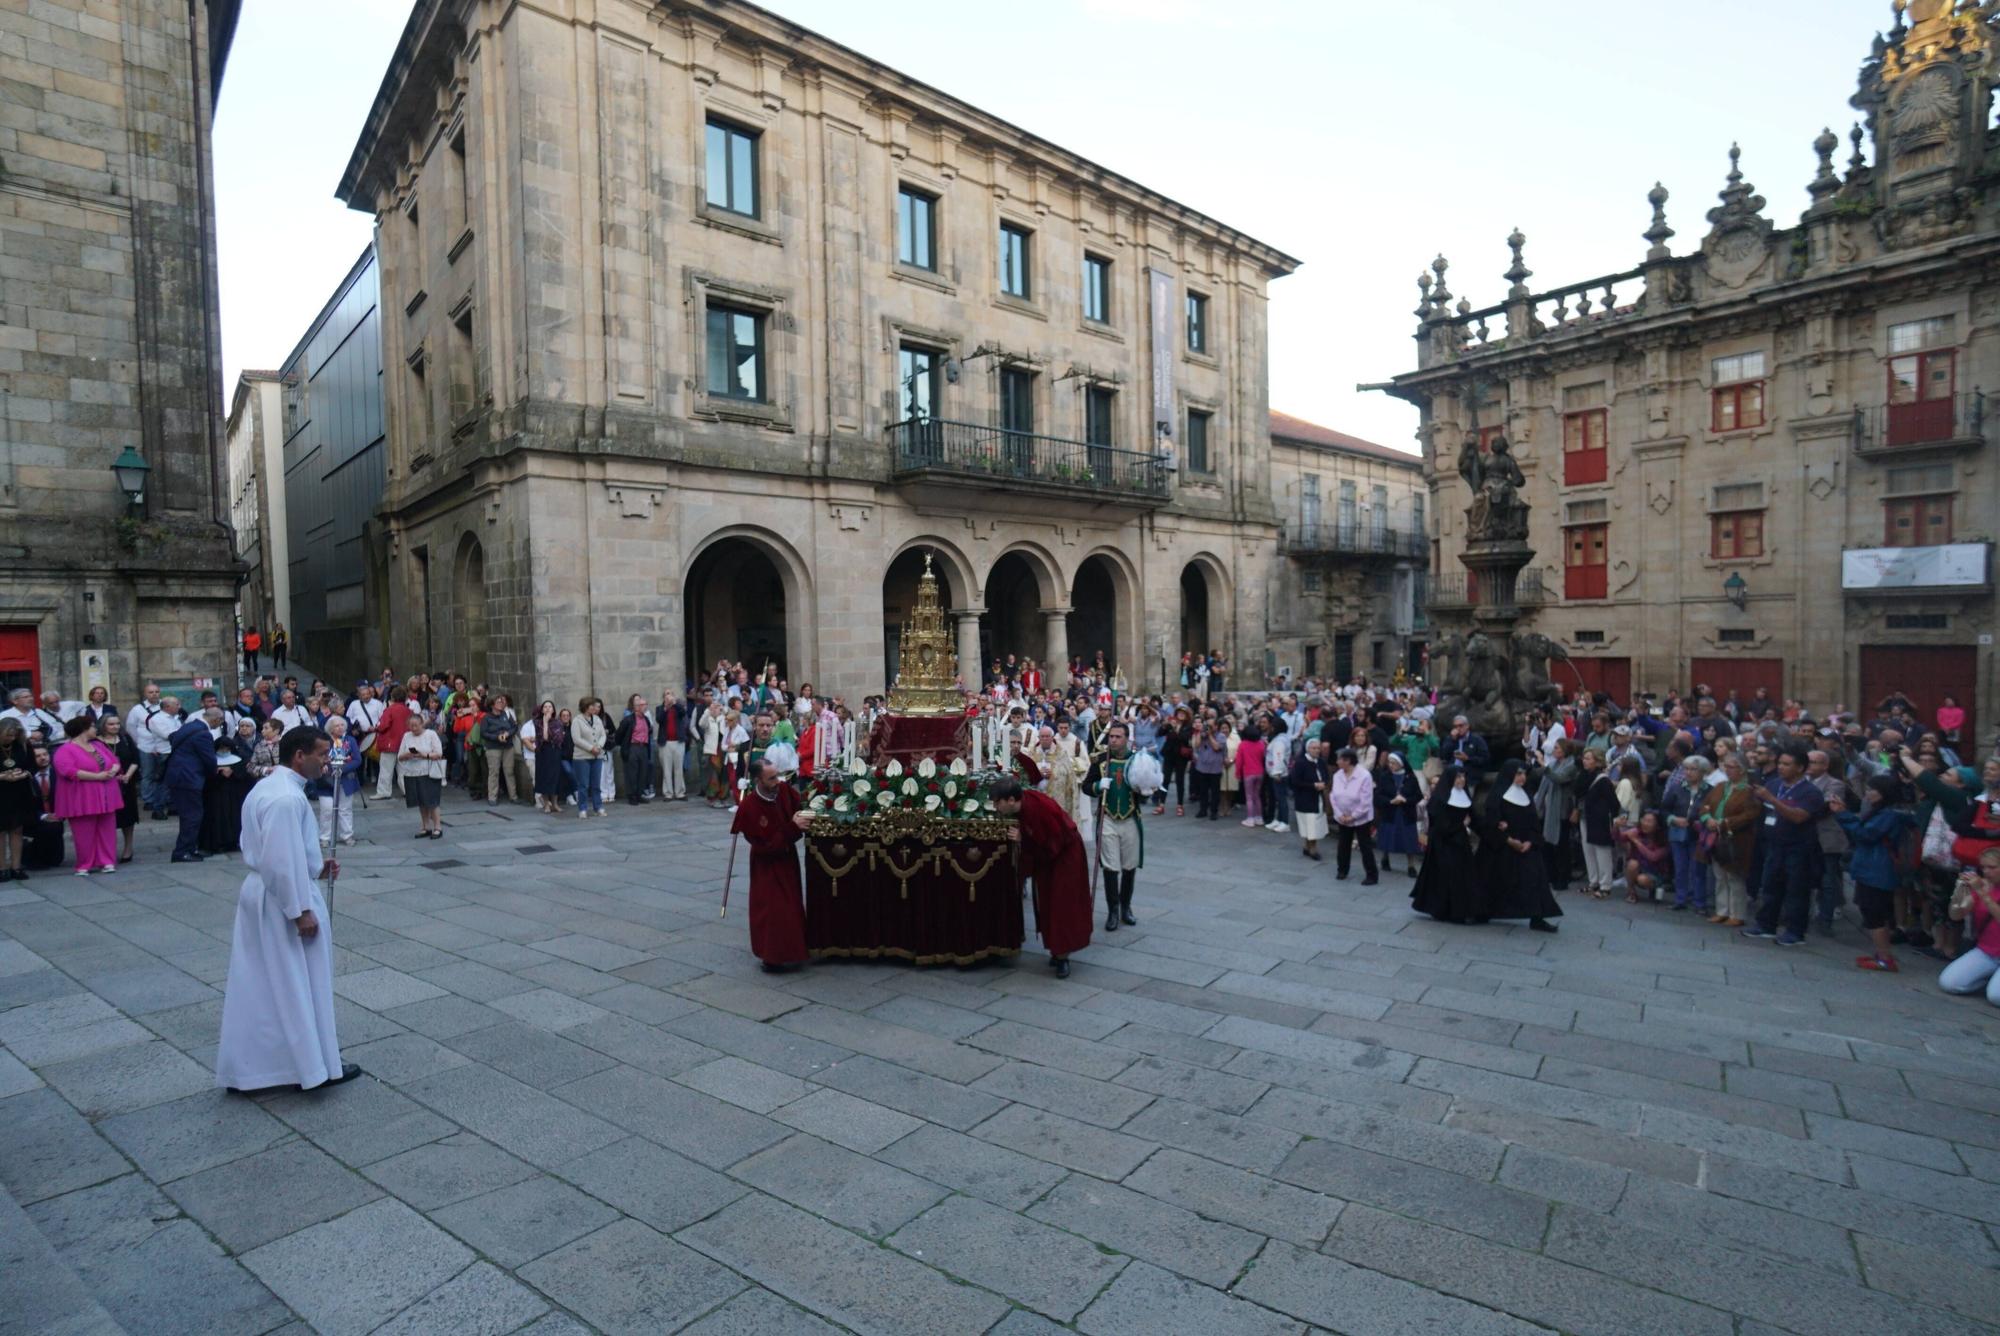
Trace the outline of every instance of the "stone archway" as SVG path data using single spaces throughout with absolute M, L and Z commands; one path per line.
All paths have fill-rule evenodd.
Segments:
M 462 536 L 454 556 L 451 585 L 457 670 L 465 674 L 471 685 L 488 684 L 489 647 L 487 593 L 482 545 L 476 535 L 468 532 Z
M 993 662 L 1014 655 L 1017 661 L 1030 658 L 1043 663 L 1049 658 L 1044 610 L 1050 605 L 1048 572 L 1031 552 L 1013 549 L 997 559 L 986 577 L 981 658 L 970 673 L 960 664 L 968 685 L 984 680 Z
M 1182 652 L 1201 654 L 1214 650 L 1228 655 L 1231 623 L 1229 614 L 1231 585 L 1227 574 L 1220 562 L 1205 552 L 1195 556 L 1184 565 L 1180 577 L 1180 600 L 1179 645 L 1169 647 L 1174 659 Z
M 1135 686 L 1146 679 L 1147 666 L 1141 662 L 1142 647 L 1133 626 L 1138 607 L 1135 580 L 1128 564 L 1117 553 L 1100 549 L 1078 565 L 1072 587 L 1067 623 L 1070 654 L 1092 666 L 1101 651 L 1107 669 L 1124 671 L 1128 684 Z
M 713 672 L 719 659 L 743 663 L 754 675 L 768 665 L 794 687 L 811 676 L 813 651 L 810 620 L 811 594 L 803 566 L 776 536 L 758 530 L 740 529 L 716 533 L 693 551 L 684 582 L 686 669 L 689 677 L 699 679 Z

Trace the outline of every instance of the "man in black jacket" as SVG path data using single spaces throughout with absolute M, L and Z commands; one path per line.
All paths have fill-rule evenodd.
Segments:
M 1447 763 L 1461 766 L 1466 771 L 1468 788 L 1476 787 L 1491 762 L 1490 748 L 1482 736 L 1471 731 L 1467 717 L 1460 715 L 1453 719 L 1450 733 L 1445 743 Z
M 223 716 L 220 708 L 210 707 L 176 729 L 169 741 L 171 749 L 165 772 L 166 784 L 179 825 L 171 861 L 177 863 L 203 861 L 198 845 L 205 811 L 205 786 L 218 768 L 212 729 L 220 724 Z

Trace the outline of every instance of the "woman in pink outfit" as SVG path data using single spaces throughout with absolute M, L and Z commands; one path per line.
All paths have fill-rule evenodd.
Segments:
M 69 821 L 77 858 L 76 875 L 117 871 L 116 814 L 124 802 L 119 781 L 120 768 L 115 753 L 91 735 L 93 726 L 89 715 L 80 715 L 65 723 L 66 742 L 53 755 L 52 765 L 59 780 L 55 787 L 55 816 Z

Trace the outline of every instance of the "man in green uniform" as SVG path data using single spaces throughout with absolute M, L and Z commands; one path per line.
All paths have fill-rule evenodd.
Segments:
M 1120 925 L 1137 925 L 1131 910 L 1136 872 L 1143 862 L 1143 832 L 1141 822 L 1141 796 L 1127 782 L 1127 772 L 1133 758 L 1129 745 L 1129 730 L 1124 722 L 1111 722 L 1105 732 L 1106 748 L 1095 756 L 1086 780 L 1085 792 L 1097 794 L 1097 860 L 1101 868 L 1107 903 L 1106 932 L 1116 931 Z

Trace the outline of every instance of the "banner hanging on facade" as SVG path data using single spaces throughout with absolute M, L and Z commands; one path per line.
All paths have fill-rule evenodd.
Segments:
M 1843 589 L 1851 590 L 1902 588 L 1981 586 L 1988 582 L 1986 543 L 1963 543 L 1932 546 L 1856 549 L 1843 552 Z
M 1151 307 L 1152 381 L 1155 438 L 1174 438 L 1175 406 L 1174 378 L 1176 343 L 1176 317 L 1175 282 L 1172 273 L 1156 268 L 1149 268 Z

